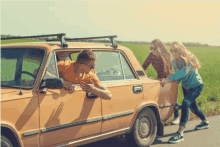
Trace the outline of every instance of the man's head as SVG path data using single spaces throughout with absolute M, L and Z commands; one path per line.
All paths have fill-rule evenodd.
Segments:
M 97 56 L 90 50 L 86 49 L 82 51 L 81 51 L 77 57 L 77 58 L 76 62 L 82 64 L 83 68 L 84 66 L 85 72 L 89 73 L 90 70 L 95 68 L 95 63 L 97 59 Z

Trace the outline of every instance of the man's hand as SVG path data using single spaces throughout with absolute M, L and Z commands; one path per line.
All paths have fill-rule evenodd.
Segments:
M 67 81 L 64 81 L 64 88 L 68 90 L 69 90 L 70 94 L 71 93 L 75 92 L 75 86 L 72 86 L 72 83 Z
M 93 92 L 95 88 L 94 83 L 90 80 L 92 83 L 93 84 L 90 84 L 83 82 L 80 83 L 80 87 L 81 87 L 83 91 L 91 93 L 93 93 Z

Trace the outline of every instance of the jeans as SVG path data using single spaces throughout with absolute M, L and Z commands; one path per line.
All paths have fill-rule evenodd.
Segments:
M 174 110 L 174 117 L 179 117 L 179 115 L 178 110 Z M 177 101 L 176 104 L 178 104 Z
M 182 112 L 179 126 L 184 126 L 184 128 L 188 120 L 189 114 L 189 109 L 202 120 L 205 120 L 206 118 L 204 114 L 199 108 L 197 104 L 196 99 L 201 93 L 203 89 L 203 84 L 202 84 L 198 86 L 190 89 L 188 90 L 187 91 L 184 87 L 183 89 L 184 97 L 182 104 Z

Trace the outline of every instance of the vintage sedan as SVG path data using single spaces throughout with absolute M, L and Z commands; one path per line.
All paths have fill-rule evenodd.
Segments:
M 138 146 L 150 146 L 155 139 L 156 135 L 163 136 L 163 122 L 172 116 L 177 98 L 177 82 L 171 82 L 162 87 L 161 81 L 147 76 L 140 64 L 131 50 L 127 48 L 114 43 L 115 36 L 96 37 L 87 39 L 110 38 L 112 42 L 111 44 L 92 42 L 77 42 L 79 38 L 71 39 L 64 38 L 64 34 L 54 34 L 50 36 L 57 36 L 59 41 L 54 43 L 57 39 L 45 42 L 33 42 L 6 44 L 1 44 L 1 145 L 8 147 L 16 147 L 20 146 L 29 147 L 43 147 L 54 146 L 58 147 L 69 146 L 77 146 L 116 136 L 123 135 L 127 137 L 129 142 L 133 143 Z M 63 81 L 59 76 L 57 66 L 58 51 L 69 55 L 72 60 L 76 60 L 78 53 L 84 49 L 91 49 L 98 57 L 95 68 L 97 76 L 103 84 L 110 90 L 112 96 L 111 100 L 103 99 L 91 93 L 87 93 L 82 90 L 78 84 L 75 88 L 76 90 L 73 94 L 63 88 Z M 51 78 L 45 74 L 47 72 L 53 73 L 57 78 Z M 47 36 L 43 35 L 41 36 L 26 36 L 22 38 L 43 37 Z M 6 38 L 9 39 L 18 39 L 16 38 Z

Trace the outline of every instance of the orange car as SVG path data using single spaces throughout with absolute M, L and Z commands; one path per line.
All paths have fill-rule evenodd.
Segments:
M 161 81 L 147 77 L 140 64 L 131 50 L 125 47 L 114 44 L 114 36 L 109 36 L 89 38 L 83 38 L 86 39 L 111 38 L 112 44 L 81 42 L 65 42 L 78 39 L 65 39 L 63 34 L 51 34 L 53 35 L 32 36 L 35 37 L 40 37 L 57 36 L 61 42 L 35 42 L 7 44 L 1 45 L 1 145 L 5 145 L 8 147 L 17 146 L 32 147 L 38 146 L 43 147 L 54 146 L 58 147 L 69 146 L 77 146 L 120 135 L 125 135 L 130 143 L 135 143 L 139 146 L 147 146 L 151 145 L 157 135 L 163 136 L 163 121 L 167 120 L 173 113 L 177 98 L 177 82 L 171 82 L 162 87 Z M 102 99 L 93 94 L 85 92 L 77 85 L 74 94 L 63 88 L 63 81 L 59 77 L 57 66 L 57 52 L 68 52 L 72 60 L 75 60 L 79 52 L 84 49 L 91 49 L 98 57 L 95 68 L 97 75 L 102 83 L 109 89 L 112 95 L 112 100 Z M 45 74 L 47 71 L 57 76 L 57 78 L 51 78 Z M 29 36 L 24 36 L 27 38 L 32 38 Z M 47 41 L 56 41 L 56 39 Z M 16 37 L 11 39 L 18 39 Z

